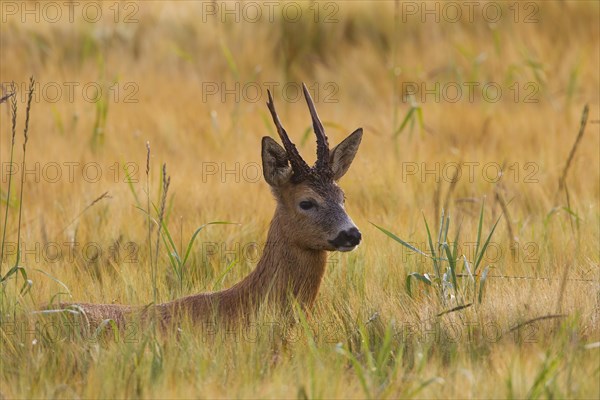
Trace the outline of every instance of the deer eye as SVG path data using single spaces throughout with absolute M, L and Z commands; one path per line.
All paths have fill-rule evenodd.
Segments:
M 300 208 L 304 210 L 309 210 L 316 206 L 316 204 L 312 201 L 301 201 L 299 204 Z

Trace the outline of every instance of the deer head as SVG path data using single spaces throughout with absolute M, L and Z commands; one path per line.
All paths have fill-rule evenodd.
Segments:
M 312 99 L 304 83 L 303 91 L 311 116 L 317 143 L 317 160 L 311 168 L 301 157 L 296 147 L 289 138 L 277 115 L 270 92 L 268 92 L 268 106 L 283 147 L 270 137 L 262 137 L 262 158 L 264 178 L 269 185 L 277 201 L 277 208 L 275 219 L 286 228 L 281 230 L 281 235 L 286 235 L 284 239 L 301 248 L 311 250 L 352 251 L 361 242 L 361 234 L 344 209 L 344 193 L 336 183 L 347 171 L 355 156 L 362 138 L 362 128 L 357 129 L 333 149 L 329 149 L 328 140 Z

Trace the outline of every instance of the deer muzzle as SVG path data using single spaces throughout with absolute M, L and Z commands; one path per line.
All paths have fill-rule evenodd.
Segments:
M 350 251 L 357 247 L 360 242 L 362 237 L 360 231 L 356 227 L 352 227 L 352 228 L 339 232 L 335 239 L 328 241 L 339 251 Z

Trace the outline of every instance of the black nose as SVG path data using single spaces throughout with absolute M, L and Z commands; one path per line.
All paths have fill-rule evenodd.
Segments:
M 362 237 L 360 231 L 355 227 L 345 231 L 341 231 L 335 239 L 330 241 L 331 244 L 337 248 L 346 247 L 352 247 L 357 246 L 360 242 Z

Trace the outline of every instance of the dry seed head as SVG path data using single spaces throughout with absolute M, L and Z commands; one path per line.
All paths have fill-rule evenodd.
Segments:
M 161 200 L 159 214 L 159 232 L 162 225 L 162 224 L 168 191 L 170 183 L 170 176 L 167 175 L 166 164 L 167 163 L 163 164 L 163 187 Z
M 16 127 L 17 109 L 17 105 L 16 86 L 14 82 L 14 80 L 11 84 L 11 90 L 13 94 L 12 98 L 11 99 L 11 111 L 12 121 L 11 119 L 12 127 L 12 145 L 14 146 L 16 134 Z
M 28 139 L 28 130 L 30 113 L 31 105 L 34 89 L 34 85 L 35 81 L 32 75 L 30 78 L 30 83 L 29 88 L 27 105 L 26 112 L 26 116 L 24 132 L 24 139 L 23 148 L 25 152 L 25 150 Z
M 146 173 L 147 177 L 149 175 L 150 165 L 150 144 L 148 140 L 146 143 L 147 152 L 146 165 Z
M 5 102 L 16 93 L 12 92 L 10 93 L 9 93 L 0 98 L 0 104 Z

